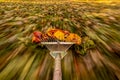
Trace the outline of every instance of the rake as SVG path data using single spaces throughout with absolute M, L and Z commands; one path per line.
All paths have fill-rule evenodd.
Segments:
M 45 45 L 48 49 L 50 51 L 50 55 L 55 59 L 54 68 L 53 80 L 62 80 L 62 76 L 61 65 L 61 59 L 63 59 L 63 57 L 67 54 L 67 50 L 75 43 L 71 42 L 63 42 L 55 41 L 53 42 L 41 42 L 41 44 Z

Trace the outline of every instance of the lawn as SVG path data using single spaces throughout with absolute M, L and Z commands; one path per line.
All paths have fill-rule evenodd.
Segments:
M 36 2 L 31 3 L 27 2 L 0 2 L 0 80 L 52 80 L 54 65 L 54 59 L 50 56 L 49 52 L 45 46 L 32 43 L 32 33 L 36 30 L 42 31 L 43 32 L 50 27 L 55 28 L 57 28 L 70 31 L 70 32 L 78 34 L 82 38 L 82 42 L 81 45 L 74 45 L 68 50 L 68 54 L 62 59 L 62 79 L 65 80 L 119 80 L 120 78 L 120 22 L 120 3 L 115 2 L 109 3 L 84 2 L 69 1 L 61 2 L 63 1 L 51 3 L 53 2 L 42 2 L 44 3 Z

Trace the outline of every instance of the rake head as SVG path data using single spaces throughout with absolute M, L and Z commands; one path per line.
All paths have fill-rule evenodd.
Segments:
M 75 43 L 72 42 L 41 42 L 41 44 L 43 44 L 49 49 L 50 53 L 50 55 L 54 58 L 56 58 L 57 54 L 60 54 L 61 59 L 67 54 L 67 50 Z

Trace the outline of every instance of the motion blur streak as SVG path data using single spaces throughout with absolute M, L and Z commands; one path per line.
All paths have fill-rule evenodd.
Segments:
M 64 2 L 58 0 L 58 4 L 56 1 L 54 4 L 50 3 L 45 4 L 45 3 L 29 3 L 20 2 L 22 3 L 12 2 L 0 2 L 0 80 L 52 80 L 53 78 L 54 64 L 54 59 L 50 56 L 49 52 L 45 46 L 40 44 L 32 43 L 32 33 L 37 30 L 43 32 L 50 27 L 51 28 L 56 28 L 71 31 L 69 32 L 77 34 L 82 37 L 82 41 L 81 45 L 74 45 L 68 50 L 68 54 L 62 59 L 62 80 L 120 80 L 120 3 L 118 2 L 105 3 L 87 2 L 75 2 L 75 0 L 73 2 L 68 0 Z

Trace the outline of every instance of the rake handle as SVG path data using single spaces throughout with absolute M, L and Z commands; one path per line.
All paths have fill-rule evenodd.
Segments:
M 57 55 L 55 59 L 54 72 L 53 76 L 53 80 L 62 80 L 62 76 L 61 65 L 61 61 L 60 54 L 58 52 Z

